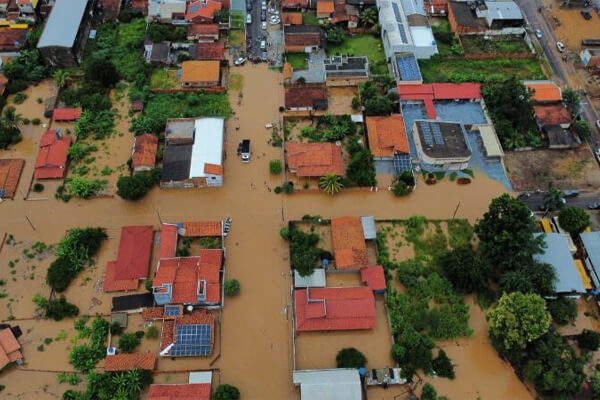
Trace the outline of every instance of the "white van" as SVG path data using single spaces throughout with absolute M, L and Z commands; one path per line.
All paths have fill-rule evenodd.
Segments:
M 252 17 L 250 13 L 248 13 L 246 18 L 246 22 L 247 24 L 251 24 L 252 22 Z

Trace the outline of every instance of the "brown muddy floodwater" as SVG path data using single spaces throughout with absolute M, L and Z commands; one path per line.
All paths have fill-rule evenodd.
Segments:
M 67 298 L 80 307 L 82 312 L 109 314 L 111 296 L 99 291 L 106 263 L 116 257 L 120 228 L 125 225 L 152 224 L 157 230 L 161 221 L 212 220 L 232 216 L 233 226 L 225 244 L 227 248 L 226 277 L 240 280 L 242 290 L 236 298 L 227 298 L 221 318 L 220 356 L 211 367 L 220 370 L 220 381 L 238 386 L 245 400 L 282 399 L 297 399 L 297 392 L 290 381 L 293 359 L 291 331 L 289 253 L 287 245 L 279 236 L 279 230 L 290 220 L 300 219 L 305 213 L 325 217 L 373 215 L 377 218 L 406 218 L 416 213 L 437 219 L 450 218 L 458 207 L 456 218 L 466 218 L 473 222 L 487 209 L 490 199 L 504 192 L 504 187 L 477 172 L 472 184 L 463 186 L 447 181 L 431 186 L 420 184 L 416 192 L 405 198 L 396 198 L 383 187 L 377 192 L 346 191 L 333 197 L 319 194 L 276 195 L 271 190 L 284 179 L 268 173 L 268 161 L 282 158 L 282 150 L 268 145 L 271 132 L 265 128 L 265 123 L 280 121 L 279 107 L 283 104 L 282 76 L 263 65 L 249 64 L 236 70 L 244 76 L 241 99 L 237 92 L 230 93 L 235 114 L 227 123 L 226 143 L 225 180 L 223 189 L 153 191 L 141 202 L 126 202 L 117 197 L 86 200 L 72 199 L 68 204 L 57 201 L 50 192 L 47 200 L 25 201 L 20 197 L 0 204 L 0 235 L 11 232 L 18 241 L 57 243 L 68 228 L 83 226 L 101 226 L 106 228 L 110 238 L 103 245 L 96 266 L 79 275 L 66 292 Z M 53 257 L 37 262 L 34 280 L 11 282 L 8 263 L 19 251 L 6 246 L 0 253 L 0 278 L 5 278 L 8 297 L 0 300 L 0 321 L 8 318 L 8 299 L 19 298 L 12 310 L 16 321 L 26 332 L 21 340 L 26 364 L 0 376 L 0 383 L 7 385 L 1 399 L 57 399 L 69 386 L 56 383 L 56 372 L 36 372 L 32 370 L 58 371 L 71 369 L 66 359 L 74 336 L 72 319 L 58 322 L 31 319 L 35 310 L 31 299 L 36 292 L 48 296 L 50 290 L 44 283 L 45 269 Z M 481 392 L 483 399 L 526 399 L 523 387 L 498 358 L 487 342 L 483 313 L 473 310 L 474 339 L 459 341 L 462 345 L 444 344 L 458 368 L 456 381 L 448 383 L 435 379 L 439 392 L 454 400 L 476 398 L 470 394 Z M 377 328 L 368 335 L 351 333 L 343 336 L 344 345 L 359 345 L 373 366 L 389 363 L 389 336 L 383 303 L 380 298 L 377 304 Z M 323 335 L 323 339 L 310 344 L 311 337 L 305 336 L 308 347 L 301 344 L 297 356 L 306 367 L 332 367 L 338 343 Z M 0 156 L 24 156 L 27 161 L 20 188 L 30 179 L 38 141 L 43 129 L 27 135 L 31 143 L 24 141 L 9 152 L 0 151 Z M 210 360 L 190 359 L 180 361 L 160 360 L 159 370 L 205 368 Z M 237 142 L 245 137 L 252 140 L 252 160 L 244 165 L 236 156 Z M 128 150 L 110 149 L 115 165 L 126 163 L 130 144 L 124 134 L 121 145 Z M 185 382 L 185 374 L 170 373 L 156 375 L 161 382 Z M 55 340 L 42 351 L 36 350 L 43 339 L 60 337 L 64 329 L 67 339 Z M 140 351 L 151 351 L 158 345 L 145 339 Z M 44 97 L 36 92 L 49 89 L 42 84 L 32 90 L 31 98 Z M 129 330 L 134 330 L 143 322 L 132 318 Z M 125 126 L 119 121 L 118 131 L 124 131 Z

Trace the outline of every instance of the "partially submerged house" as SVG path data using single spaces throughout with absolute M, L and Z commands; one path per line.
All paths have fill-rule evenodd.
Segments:
M 67 157 L 68 150 L 71 144 L 71 137 L 62 137 L 58 130 L 54 131 L 47 131 L 42 135 L 36 160 L 34 174 L 35 179 L 63 179 L 66 173 Z
M 325 48 L 326 44 L 326 35 L 324 30 L 318 26 L 306 25 L 291 25 L 293 26 L 284 27 L 284 47 L 286 52 L 293 52 L 310 53 L 314 51 L 318 51 L 321 48 Z
M 155 167 L 158 148 L 158 137 L 151 134 L 141 134 L 143 135 L 136 136 L 132 150 L 132 160 L 131 167 L 134 173 L 139 172 L 152 170 Z
M 146 400 L 211 400 L 211 383 L 197 383 L 195 384 L 153 384 L 149 386 L 148 395 Z
M 586 293 L 583 283 L 576 266 L 567 241 L 564 235 L 560 233 L 535 233 L 535 237 L 542 236 L 546 247 L 543 253 L 538 253 L 533 255 L 534 260 L 543 263 L 551 264 L 556 274 L 555 287 L 555 291 L 557 295 L 563 295 L 578 298 L 581 294 Z
M 413 123 L 412 134 L 417 152 L 417 157 L 414 161 L 426 165 L 426 170 L 431 171 L 461 170 L 467 168 L 472 153 L 466 135 L 466 131 L 464 125 L 460 123 L 450 122 L 443 122 L 431 120 L 417 120 Z
M 300 400 L 363 400 L 361 380 L 358 369 L 325 369 L 323 370 L 299 370 L 293 371 L 293 384 L 300 387 Z
M 384 294 L 387 288 L 384 271 L 382 266 L 368 266 L 360 269 L 361 281 L 367 285 L 374 293 L 379 294 Z
M 179 78 L 179 82 L 183 88 L 202 88 L 219 86 L 220 82 L 220 63 L 217 61 L 208 61 L 190 60 L 182 63 L 181 74 Z
M 324 288 L 294 289 L 295 323 L 296 332 L 319 331 L 354 330 L 371 329 L 375 328 L 375 298 L 372 290 L 367 287 L 328 287 Z
M 25 159 L 0 159 L 0 199 L 13 199 L 17 189 L 21 174 L 25 164 Z
M 10 327 L 6 327 L 0 331 L 0 371 L 10 363 L 15 363 L 19 365 L 23 363 L 23 355 L 21 352 L 21 346 L 17 340 L 14 333 Z
M 52 119 L 57 122 L 70 122 L 77 121 L 81 117 L 82 111 L 82 107 L 77 107 L 75 108 L 55 108 L 53 111 L 53 115 Z
M 46 64 L 52 67 L 64 68 L 67 67 L 75 67 L 81 63 L 85 46 L 89 35 L 93 10 L 93 0 L 56 0 L 37 45 L 39 51 Z
M 160 352 L 160 356 L 173 358 L 182 357 L 210 356 L 213 351 L 215 336 L 215 319 L 213 314 L 200 310 L 191 314 L 179 315 L 174 316 L 168 319 L 164 319 L 161 335 Z
M 331 225 L 332 243 L 336 270 L 357 271 L 361 268 L 369 264 L 367 253 L 365 234 L 360 217 L 339 217 L 331 219 Z
M 286 143 L 286 155 L 287 167 L 291 173 L 296 174 L 297 178 L 317 178 L 333 173 L 339 176 L 344 176 L 344 171 L 341 148 L 333 143 L 307 143 Z
M 285 108 L 289 111 L 302 111 L 327 110 L 328 106 L 328 95 L 327 88 L 322 84 L 303 84 L 301 85 L 290 85 L 285 87 Z
M 410 157 L 410 150 L 403 117 L 399 114 L 393 114 L 389 116 L 370 116 L 366 117 L 366 129 L 369 149 L 375 160 L 392 160 L 396 157 Z
M 163 166 L 160 187 L 165 188 L 181 187 L 185 188 L 200 187 L 219 187 L 223 185 L 223 144 L 225 124 L 223 118 L 185 118 L 183 119 L 171 119 L 167 121 L 165 135 L 165 147 L 163 159 Z
M 105 371 L 110 372 L 115 372 L 128 371 L 134 369 L 141 369 L 151 371 L 155 369 L 157 358 L 155 354 L 149 353 L 136 353 L 132 354 L 124 353 L 119 353 L 121 354 L 108 355 L 105 360 Z

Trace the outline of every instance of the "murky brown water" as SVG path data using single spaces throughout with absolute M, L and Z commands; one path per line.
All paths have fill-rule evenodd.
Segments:
M 109 313 L 111 296 L 97 291 L 107 261 L 115 259 L 121 225 L 151 224 L 158 228 L 161 221 L 170 222 L 199 219 L 233 218 L 232 230 L 227 238 L 227 277 L 239 279 L 242 289 L 239 297 L 226 299 L 222 316 L 221 356 L 211 367 L 221 369 L 221 380 L 239 387 L 245 399 L 293 399 L 298 395 L 291 383 L 292 353 L 290 314 L 286 312 L 290 304 L 289 252 L 278 231 L 291 219 L 299 219 L 306 214 L 319 214 L 326 218 L 348 215 L 373 215 L 377 218 L 405 218 L 414 214 L 422 214 L 432 218 L 450 218 L 459 203 L 457 217 L 473 221 L 487 209 L 489 199 L 503 192 L 503 187 L 479 174 L 470 186 L 462 186 L 446 181 L 433 186 L 421 184 L 415 193 L 405 198 L 396 198 L 384 188 L 376 193 L 347 191 L 333 197 L 315 194 L 275 195 L 271 190 L 283 180 L 268 173 L 268 160 L 282 158 L 282 150 L 269 145 L 270 132 L 263 124 L 277 121 L 280 116 L 277 108 L 284 103 L 280 75 L 264 66 L 247 65 L 236 70 L 245 76 L 241 105 L 237 105 L 238 93 L 231 94 L 236 115 L 227 122 L 226 144 L 225 183 L 223 188 L 207 190 L 152 190 L 145 200 L 136 203 L 123 201 L 119 197 L 87 200 L 72 199 L 67 205 L 51 197 L 46 201 L 24 201 L 20 198 L 0 204 L 0 234 L 10 232 L 19 240 L 56 243 L 70 227 L 91 225 L 106 227 L 110 238 L 102 247 L 96 267 L 82 273 L 67 291 L 67 297 L 84 312 L 89 311 L 93 296 L 102 303 L 91 308 L 91 313 Z M 448 350 L 459 367 L 459 379 L 452 383 L 435 383 L 441 393 L 453 399 L 467 398 L 462 394 L 507 386 L 501 393 L 515 395 L 503 398 L 520 399 L 522 388 L 512 373 L 504 368 L 484 337 L 476 336 L 471 345 Z M 26 321 L 18 322 L 25 330 L 32 329 L 24 338 L 25 369 L 71 369 L 66 360 L 72 332 L 73 320 L 60 322 Z M 56 384 L 56 373 L 37 373 L 16 369 L 0 376 L 0 383 L 7 385 L 2 399 L 53 399 L 69 387 Z M 348 335 L 344 343 L 360 346 L 374 366 L 389 363 L 389 334 L 385 329 L 382 302 L 378 301 L 377 341 L 363 335 Z M 31 318 L 34 306 L 30 299 L 37 292 L 47 295 L 49 291 L 42 279 L 48 260 L 38 265 L 35 279 L 26 283 L 9 281 L 6 286 L 9 297 L 20 296 L 14 310 L 16 318 Z M 333 366 L 335 361 L 333 349 L 325 349 L 325 342 L 317 341 L 299 355 L 307 367 Z M 41 129 L 30 138 L 31 144 L 24 142 L 9 153 L 26 156 L 27 163 L 20 187 L 31 178 L 33 157 Z M 160 360 L 159 370 L 205 368 L 211 360 L 191 359 L 183 361 Z M 236 156 L 237 142 L 243 138 L 252 138 L 252 160 L 244 165 Z M 64 328 L 69 336 L 64 342 L 53 342 L 41 353 L 35 349 L 44 338 L 57 335 Z M 0 254 L 0 278 L 5 275 L 7 262 L 16 256 L 5 248 Z M 127 152 L 111 148 L 111 156 L 117 164 L 127 162 L 129 147 Z M 160 380 L 183 381 L 180 374 L 159 374 Z M 6 319 L 6 299 L 0 299 L 0 319 Z M 145 340 L 140 350 L 150 350 L 157 344 Z M 490 390 L 484 399 L 499 398 Z M 495 365 L 492 375 L 486 372 L 489 365 Z M 131 330 L 141 322 L 132 320 Z M 478 321 L 475 313 L 473 325 Z

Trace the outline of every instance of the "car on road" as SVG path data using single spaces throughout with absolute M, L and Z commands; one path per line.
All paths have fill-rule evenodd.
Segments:
M 241 57 L 234 60 L 234 65 L 239 66 L 243 65 L 247 60 L 246 58 Z
M 540 29 L 536 29 L 535 32 L 535 36 L 539 39 L 543 38 L 542 37 L 542 31 Z
M 558 51 L 562 53 L 563 52 L 564 52 L 566 48 L 564 44 L 562 42 L 558 41 L 557 40 L 556 44 Z
M 267 28 L 267 23 L 264 21 L 262 21 L 261 24 L 261 28 L 262 30 L 266 30 Z
M 266 11 L 267 9 L 267 5 L 266 1 L 263 0 L 261 3 L 261 10 Z
M 591 210 L 596 210 L 600 209 L 600 202 L 592 202 L 587 205 L 587 208 Z
M 267 41 L 263 40 L 260 43 L 260 49 L 262 50 L 266 50 L 266 42 Z
M 253 1 L 247 1 L 246 3 L 246 7 L 248 11 L 251 11 L 253 7 L 252 2 Z
M 576 197 L 579 195 L 579 191 L 577 190 L 564 190 L 563 193 L 564 197 L 567 198 L 571 198 Z
M 246 22 L 247 24 L 251 24 L 252 22 L 252 17 L 250 13 L 248 13 L 246 18 Z
M 262 10 L 261 9 L 260 17 L 261 21 L 266 21 L 267 17 L 266 15 L 266 11 Z

